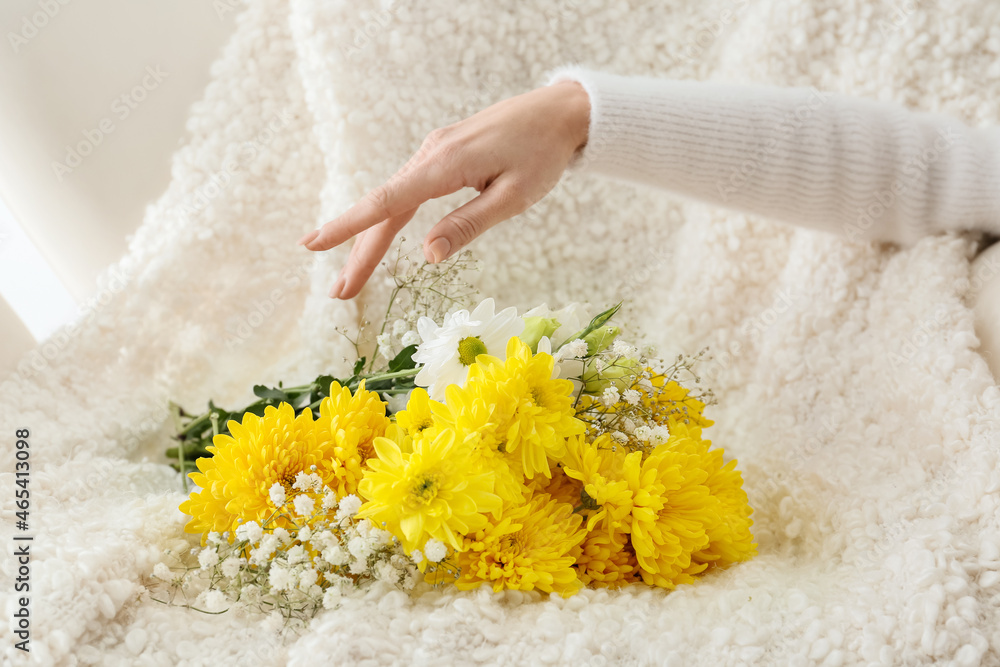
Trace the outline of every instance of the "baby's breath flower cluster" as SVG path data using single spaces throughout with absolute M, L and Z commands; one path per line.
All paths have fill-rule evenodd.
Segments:
M 576 406 L 577 416 L 587 424 L 587 438 L 592 442 L 602 435 L 608 435 L 618 448 L 647 453 L 669 441 L 671 422 L 697 427 L 708 427 L 712 422 L 703 416 L 704 408 L 715 403 L 713 391 L 699 389 L 700 379 L 694 369 L 708 350 L 704 350 L 693 356 L 678 355 L 670 364 L 653 357 L 651 349 L 644 350 L 617 339 L 606 348 L 574 355 L 581 379 L 577 384 Z M 563 358 L 570 356 L 563 347 Z
M 272 486 L 270 494 L 278 506 L 273 515 L 261 523 L 250 521 L 238 525 L 233 534 L 210 532 L 203 547 L 194 550 L 198 565 L 185 567 L 180 561 L 171 566 L 161 561 L 153 570 L 153 576 L 169 593 L 169 601 L 194 600 L 188 606 L 215 614 L 230 609 L 268 613 L 277 612 L 288 622 L 308 621 L 320 608 L 335 608 L 344 594 L 375 581 L 381 581 L 403 590 L 411 590 L 421 577 L 413 559 L 404 554 L 398 540 L 391 533 L 356 515 L 363 502 L 353 493 L 339 500 L 332 489 L 323 489 L 318 475 L 300 473 L 294 486 L 301 492 L 288 499 L 279 485 Z M 320 505 L 316 506 L 313 493 L 324 490 Z
M 380 360 L 389 361 L 408 348 L 414 347 L 420 343 L 420 337 L 416 330 L 418 321 L 422 318 L 438 321 L 458 310 L 469 307 L 479 293 L 467 280 L 468 274 L 481 270 L 480 262 L 468 251 L 461 251 L 439 264 L 430 264 L 414 259 L 411 252 L 403 252 L 405 238 L 401 238 L 393 257 L 383 263 L 388 272 L 388 281 L 392 287 L 387 306 L 374 338 L 374 347 L 368 366 L 370 371 Z M 374 324 L 365 318 L 357 338 L 353 341 L 358 350 L 362 349 L 366 333 Z

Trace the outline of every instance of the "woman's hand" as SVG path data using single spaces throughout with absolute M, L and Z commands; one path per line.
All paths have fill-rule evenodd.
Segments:
M 421 203 L 473 186 L 480 194 L 442 219 L 426 236 L 423 248 L 427 262 L 443 261 L 497 223 L 517 215 L 541 199 L 555 186 L 576 151 L 586 144 L 590 109 L 588 94 L 577 82 L 562 82 L 507 99 L 453 125 L 431 132 L 415 155 L 388 182 L 368 193 L 364 198 L 339 217 L 298 241 L 313 252 L 331 249 L 358 235 L 347 262 L 330 292 L 330 297 L 348 299 L 357 295 L 391 245 L 396 234 L 411 220 Z

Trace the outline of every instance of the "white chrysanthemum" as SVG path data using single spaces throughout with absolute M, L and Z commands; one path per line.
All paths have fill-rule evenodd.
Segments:
M 487 298 L 471 312 L 460 310 L 445 317 L 443 325 L 439 326 L 429 318 L 420 318 L 417 327 L 422 341 L 413 356 L 413 360 L 422 366 L 415 379 L 415 383 L 426 388 L 433 399 L 443 401 L 446 387 L 451 384 L 463 385 L 468 375 L 468 368 L 480 354 L 488 354 L 505 360 L 507 341 L 523 332 L 524 323 L 512 306 L 496 314 L 493 298 Z
M 261 526 L 255 521 L 250 521 L 240 525 L 236 529 L 235 533 L 237 541 L 247 541 L 253 544 L 257 543 L 262 538 L 263 532 Z
M 275 482 L 269 490 L 269 496 L 275 507 L 280 507 L 284 505 L 285 501 L 285 491 L 283 487 L 279 482 Z
M 358 496 L 354 494 L 349 494 L 340 501 L 337 512 L 334 519 L 338 522 L 354 516 L 360 509 L 362 502 Z
M 295 514 L 301 517 L 311 517 L 315 508 L 315 503 L 313 498 L 304 494 L 299 494 L 294 499 L 293 503 Z
M 439 562 L 445 558 L 447 554 L 447 546 L 442 542 L 431 537 L 426 543 L 424 547 L 424 554 L 429 561 L 434 562 Z
M 199 564 L 202 569 L 209 569 L 218 563 L 219 559 L 217 551 L 213 548 L 205 548 L 207 549 L 202 549 L 198 557 Z
M 155 565 L 153 569 L 153 576 L 164 581 L 169 581 L 173 578 L 173 574 L 169 567 L 164 563 L 160 562 Z

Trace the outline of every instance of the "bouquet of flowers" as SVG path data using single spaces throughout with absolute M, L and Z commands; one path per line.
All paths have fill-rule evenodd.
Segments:
M 359 353 L 349 377 L 322 376 L 302 387 L 254 387 L 258 401 L 232 413 L 209 403 L 209 412 L 195 417 L 175 408 L 179 444 L 168 453 L 195 486 L 179 509 L 190 517 L 185 531 L 202 536 L 196 562 L 181 548 L 152 572 L 175 596 L 182 590 L 192 607 L 215 613 L 234 606 L 281 612 L 283 618 L 306 618 L 321 607 L 332 608 L 351 589 L 378 581 L 407 590 L 423 584 L 541 591 L 568 596 L 585 586 L 615 588 L 638 583 L 671 589 L 702 574 L 755 556 L 751 512 L 736 463 L 703 437 L 711 392 L 697 390 L 696 357 L 679 356 L 668 363 L 623 340 L 615 322 L 621 303 L 595 314 L 579 303 L 555 311 L 543 304 L 520 315 L 511 307 L 499 311 L 489 297 L 470 309 L 475 294 L 460 276 L 474 263 L 465 253 L 441 265 L 416 264 L 398 255 L 392 273 L 394 290 L 369 355 L 361 356 L 364 332 L 353 342 Z

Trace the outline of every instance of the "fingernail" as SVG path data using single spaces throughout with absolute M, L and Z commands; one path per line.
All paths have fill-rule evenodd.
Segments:
M 440 262 L 447 258 L 451 249 L 451 244 L 449 240 L 444 237 L 440 237 L 431 242 L 428 248 L 429 255 L 428 260 L 434 263 Z
M 319 234 L 319 230 L 313 230 L 305 235 L 298 241 L 298 245 L 306 245 L 312 242 Z
M 346 283 L 346 279 L 342 274 L 337 280 L 334 284 L 329 293 L 329 296 L 334 299 L 339 298 L 342 291 Z

